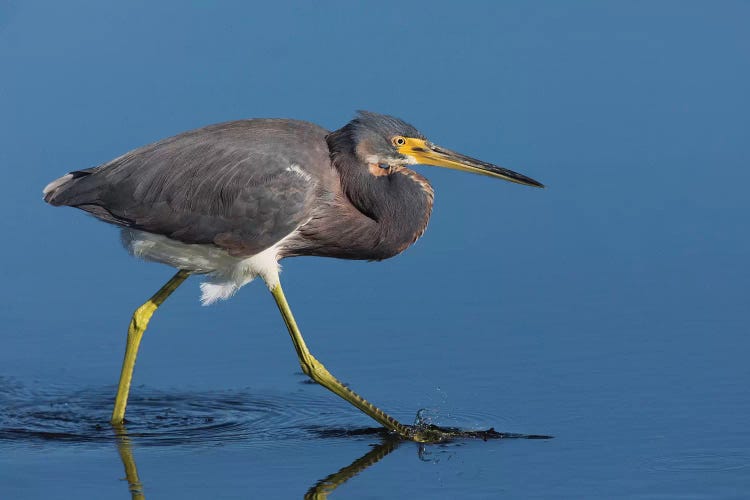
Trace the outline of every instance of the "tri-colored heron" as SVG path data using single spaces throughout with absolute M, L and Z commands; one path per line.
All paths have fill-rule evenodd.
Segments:
M 304 373 L 401 437 L 421 441 L 435 439 L 410 426 L 402 424 L 342 384 L 309 352 L 280 285 L 278 260 L 303 255 L 379 261 L 397 255 L 416 241 L 426 228 L 433 204 L 433 189 L 425 178 L 407 167 L 414 164 L 434 165 L 486 175 L 525 185 L 543 188 L 541 183 L 520 174 L 440 147 L 427 140 L 417 129 L 397 118 L 369 112 L 361 112 L 341 129 L 331 132 L 309 122 L 286 119 L 254 119 L 222 123 L 191 131 L 140 148 L 96 167 L 71 172 L 45 186 L 44 198 L 49 204 L 77 207 L 106 222 L 121 226 L 123 244 L 134 256 L 171 265 L 179 270 L 158 292 L 134 312 L 128 331 L 126 349 L 111 423 L 122 424 L 140 340 L 154 311 L 190 274 L 205 274 L 206 280 L 201 286 L 203 305 L 228 298 L 258 275 L 262 277 L 273 295 L 290 334 Z

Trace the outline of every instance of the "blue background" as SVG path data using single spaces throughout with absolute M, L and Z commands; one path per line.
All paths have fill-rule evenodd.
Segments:
M 544 191 L 432 167 L 417 167 L 434 185 L 437 203 L 427 232 L 417 244 L 395 259 L 376 264 L 307 258 L 284 261 L 284 288 L 313 352 L 339 377 L 407 423 L 425 406 L 441 424 L 555 435 L 551 441 L 513 441 L 428 447 L 421 461 L 409 443 L 340 489 L 352 496 L 573 497 L 738 497 L 750 487 L 750 409 L 747 316 L 750 248 L 748 186 L 750 9 L 745 2 L 207 2 L 2 2 L 0 8 L 0 140 L 2 257 L 0 297 L 0 401 L 6 409 L 0 451 L 0 497 L 128 497 L 114 441 L 75 443 L 8 438 L 10 428 L 70 432 L 53 418 L 40 423 L 34 413 L 54 401 L 84 401 L 94 393 L 105 424 L 131 312 L 173 273 L 164 266 L 136 262 L 121 249 L 117 230 L 71 209 L 53 209 L 40 200 L 43 185 L 71 170 L 97 165 L 143 144 L 210 123 L 249 117 L 293 117 L 338 129 L 360 109 L 397 115 L 441 145 L 517 170 L 548 185 Z M 263 395 L 279 406 L 262 427 L 235 415 L 241 433 L 225 438 L 200 434 L 178 446 L 132 439 L 146 497 L 301 496 L 310 485 L 365 453 L 378 437 L 325 438 L 303 430 L 286 437 L 268 432 L 276 426 L 367 427 L 370 421 L 303 378 L 272 299 L 259 281 L 245 288 L 231 301 L 201 308 L 197 278 L 191 278 L 157 314 L 145 339 L 135 375 L 135 390 L 164 400 L 175 394 L 202 401 L 211 414 L 212 395 L 231 390 L 240 401 Z M 178 437 L 184 429 L 177 424 L 160 432 Z

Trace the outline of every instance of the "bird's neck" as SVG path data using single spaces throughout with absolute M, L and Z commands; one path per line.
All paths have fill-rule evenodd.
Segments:
M 433 202 L 433 190 L 427 180 L 415 172 L 404 167 L 393 167 L 387 175 L 372 175 L 371 167 L 363 162 L 351 148 L 337 147 L 342 143 L 351 144 L 350 140 L 337 143 L 336 138 L 329 136 L 329 145 L 332 161 L 340 176 L 342 189 L 348 200 L 362 216 L 358 226 L 350 228 L 366 246 L 372 249 L 372 254 L 363 258 L 379 260 L 391 257 L 403 251 L 420 237 L 426 228 L 431 213 Z

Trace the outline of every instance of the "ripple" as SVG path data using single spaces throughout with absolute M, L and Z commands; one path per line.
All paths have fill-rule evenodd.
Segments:
M 724 453 L 720 454 L 707 451 L 695 451 L 674 455 L 658 457 L 652 460 L 648 465 L 648 469 L 655 472 L 684 472 L 697 473 L 730 471 L 743 469 L 749 467 L 748 456 L 744 453 Z
M 310 427 L 311 422 L 319 421 L 334 422 L 328 429 L 335 435 L 363 434 L 362 430 L 345 424 L 337 425 L 339 419 L 351 416 L 335 399 L 301 393 L 289 394 L 261 394 L 249 390 L 235 391 L 162 391 L 139 386 L 130 396 L 125 427 L 128 436 L 136 438 L 141 446 L 156 446 L 190 444 L 218 444 L 243 442 L 255 445 L 263 442 L 276 444 L 280 441 L 308 438 L 312 435 L 320 435 L 319 428 Z M 115 387 L 94 388 L 72 392 L 53 387 L 33 390 L 0 377 L 0 402 L 5 410 L 0 415 L 0 441 L 9 442 L 47 441 L 52 440 L 83 444 L 112 442 L 117 436 L 117 431 L 109 423 Z
M 387 437 L 388 433 L 383 428 L 352 425 L 352 421 L 362 421 L 361 413 L 323 391 L 313 395 L 307 387 L 291 394 L 261 393 L 247 389 L 232 391 L 163 391 L 141 386 L 131 392 L 124 430 L 129 437 L 136 438 L 140 446 L 219 445 L 278 446 L 285 443 L 291 446 L 305 439 L 357 438 Z M 0 377 L 0 405 L 4 409 L 0 416 L 0 442 L 21 444 L 31 442 L 55 441 L 83 445 L 108 444 L 123 432 L 108 424 L 116 387 L 110 386 L 72 391 L 63 387 L 30 388 L 8 378 Z M 491 415 L 451 415 L 448 423 L 430 411 L 419 411 L 418 425 L 449 424 L 451 428 L 487 429 L 491 425 L 480 425 L 491 421 Z M 489 438 L 526 436 L 506 433 L 496 433 Z M 467 438 L 486 437 L 487 433 L 475 436 L 469 431 L 464 434 Z

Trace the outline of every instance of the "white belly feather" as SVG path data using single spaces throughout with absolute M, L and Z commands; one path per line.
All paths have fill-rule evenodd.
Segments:
M 188 244 L 170 239 L 165 236 L 132 229 L 124 228 L 121 232 L 122 243 L 133 256 L 146 260 L 166 264 L 176 268 L 207 275 L 207 280 L 201 284 L 201 304 L 209 305 L 221 299 L 227 299 L 243 286 L 251 281 L 257 276 L 261 276 L 270 289 L 279 283 L 279 266 L 278 262 L 279 248 L 288 236 L 269 248 L 255 255 L 248 257 L 236 257 L 229 255 L 227 251 L 210 244 Z

